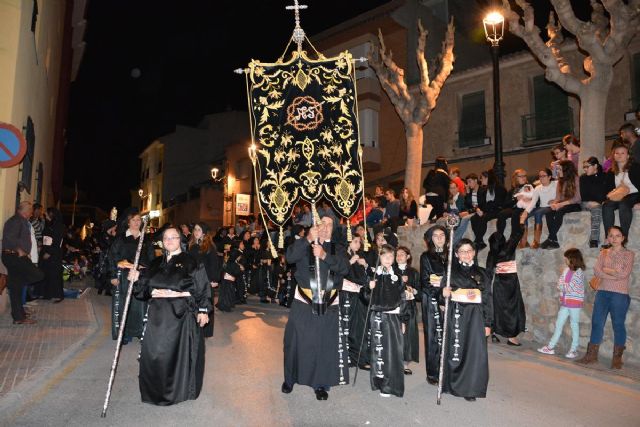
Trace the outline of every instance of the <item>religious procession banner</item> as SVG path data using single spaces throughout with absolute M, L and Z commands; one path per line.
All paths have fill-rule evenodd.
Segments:
M 289 219 L 296 203 L 301 199 L 313 204 L 323 197 L 330 202 L 336 213 L 345 218 L 351 217 L 361 202 L 363 191 L 362 159 L 358 136 L 357 99 L 352 58 L 350 52 L 344 52 L 333 58 L 308 59 L 304 51 L 293 52 L 290 62 L 272 63 L 250 62 L 248 72 L 250 115 L 253 137 L 256 147 L 252 156 L 256 173 L 259 204 L 270 220 L 280 227 Z

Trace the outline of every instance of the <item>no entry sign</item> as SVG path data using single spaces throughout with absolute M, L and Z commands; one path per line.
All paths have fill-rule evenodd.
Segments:
M 5 123 L 0 123 L 0 167 L 5 168 L 14 166 L 20 163 L 24 157 L 27 147 L 26 141 L 21 131 L 12 125 Z

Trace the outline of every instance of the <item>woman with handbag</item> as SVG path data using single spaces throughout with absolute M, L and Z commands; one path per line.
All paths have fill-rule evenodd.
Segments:
M 602 206 L 602 217 L 605 230 L 607 230 L 614 225 L 614 213 L 617 208 L 619 212 L 620 226 L 624 235 L 628 235 L 633 216 L 633 206 L 640 201 L 640 193 L 637 192 L 640 187 L 640 164 L 634 163 L 629 151 L 629 147 L 625 143 L 618 141 L 613 145 L 612 150 L 613 163 L 611 171 L 608 172 L 605 180 L 607 192 L 606 200 Z
M 629 287 L 630 277 L 633 267 L 635 253 L 625 248 L 627 237 L 620 227 L 614 226 L 608 230 L 609 248 L 601 251 L 594 267 L 594 275 L 600 279 L 597 289 L 592 315 L 592 325 L 590 338 L 586 355 L 577 363 L 588 364 L 597 362 L 599 347 L 603 339 L 604 327 L 610 313 L 614 336 L 614 345 L 611 369 L 622 369 L 622 356 L 625 349 L 626 337 L 625 319 L 630 305 Z M 589 283 L 594 287 L 593 281 Z

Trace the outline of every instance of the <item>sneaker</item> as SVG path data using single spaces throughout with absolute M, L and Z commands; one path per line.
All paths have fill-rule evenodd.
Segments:
M 380 396 L 383 397 L 390 397 L 391 395 L 387 393 L 384 393 L 380 392 Z
M 544 354 L 553 355 L 555 354 L 555 350 L 547 345 L 546 345 L 538 349 L 537 350 L 537 351 Z
M 565 356 L 565 358 L 572 359 L 574 359 L 578 357 L 578 354 L 576 350 L 570 350 Z

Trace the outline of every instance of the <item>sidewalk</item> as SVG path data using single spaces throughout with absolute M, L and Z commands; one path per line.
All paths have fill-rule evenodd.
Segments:
M 58 304 L 43 300 L 32 301 L 29 306 L 33 313 L 32 318 L 38 321 L 37 325 L 13 325 L 11 315 L 7 310 L 0 318 L 0 402 L 13 398 L 20 398 L 22 385 L 39 380 L 59 368 L 65 359 L 75 353 L 80 345 L 99 328 L 92 304 L 86 292 L 77 299 L 66 299 Z M 83 286 L 82 282 L 75 282 L 73 287 Z

